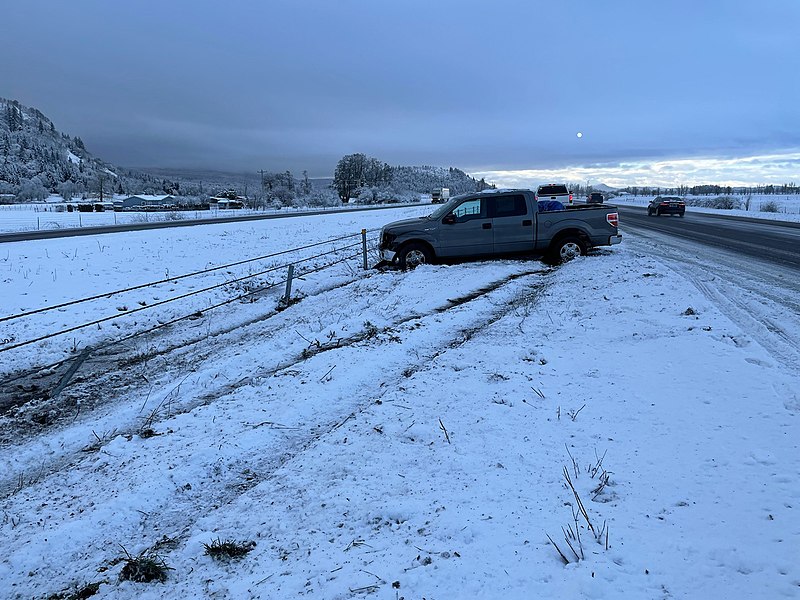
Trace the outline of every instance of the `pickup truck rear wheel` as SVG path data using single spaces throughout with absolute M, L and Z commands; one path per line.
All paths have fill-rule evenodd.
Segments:
M 586 254 L 586 246 L 583 241 L 576 237 L 569 237 L 561 238 L 551 246 L 550 259 L 556 264 L 567 262 L 579 256 Z
M 398 256 L 398 261 L 399 265 L 403 270 L 412 269 L 422 264 L 428 264 L 432 262 L 433 256 L 429 248 L 423 244 L 413 242 L 400 249 Z

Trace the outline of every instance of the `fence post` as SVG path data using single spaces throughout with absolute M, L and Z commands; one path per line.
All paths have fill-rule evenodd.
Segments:
M 293 264 L 288 265 L 288 271 L 286 283 L 285 294 L 282 300 L 282 302 L 285 306 L 289 305 L 291 290 L 294 268 Z
M 362 241 L 363 263 L 363 269 L 366 270 L 368 269 L 367 254 L 367 245 L 366 228 L 361 230 Z

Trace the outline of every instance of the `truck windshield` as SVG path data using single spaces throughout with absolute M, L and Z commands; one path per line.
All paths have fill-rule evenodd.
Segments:
M 433 219 L 438 219 L 443 217 L 447 214 L 452 211 L 452 202 L 448 201 L 448 202 L 439 207 L 434 211 L 428 215 L 428 218 Z

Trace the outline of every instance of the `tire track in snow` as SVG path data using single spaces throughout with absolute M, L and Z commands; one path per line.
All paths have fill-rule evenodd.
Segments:
M 761 346 L 783 367 L 794 373 L 800 373 L 800 288 L 796 270 L 728 252 L 674 239 L 664 235 L 636 232 L 643 240 L 634 239 L 631 243 L 642 243 L 650 247 L 655 241 L 660 247 L 657 256 L 670 268 L 688 280 L 725 315 Z
M 431 362 L 451 349 L 459 347 L 505 316 L 513 313 L 524 303 L 535 303 L 549 282 L 545 279 L 510 290 L 505 289 L 509 283 L 530 276 L 538 276 L 541 272 L 525 272 L 508 277 L 484 287 L 481 292 L 452 300 L 424 314 L 407 315 L 385 330 L 418 321 L 424 323 L 419 327 L 411 327 L 404 333 L 416 336 L 419 342 L 413 347 L 422 351 L 414 364 L 400 363 L 389 370 L 379 389 L 375 390 L 367 375 L 362 375 L 361 393 L 343 412 L 327 414 L 326 418 L 300 431 L 287 428 L 287 436 L 275 436 L 255 453 L 236 455 L 239 466 L 247 465 L 250 476 L 242 478 L 242 472 L 234 468 L 223 469 L 222 474 L 207 485 L 195 485 L 191 492 L 175 493 L 164 498 L 164 503 L 152 506 L 130 530 L 115 531 L 114 535 L 126 545 L 145 539 L 163 543 L 162 536 L 167 533 L 173 543 L 181 544 L 191 534 L 196 520 L 235 501 L 259 483 L 272 479 L 284 465 L 338 429 L 415 372 L 431 367 Z M 95 454 L 85 457 L 79 456 L 66 466 L 77 471 L 72 475 L 81 478 L 80 472 L 96 480 L 90 486 L 99 498 L 111 494 L 113 490 L 130 485 L 128 469 L 136 471 L 136 464 L 126 463 L 118 467 L 97 471 Z M 424 322 L 452 312 L 468 311 L 477 313 L 480 324 L 459 328 L 448 335 L 430 340 Z M 78 561 L 81 569 L 93 570 L 115 558 L 118 551 L 100 535 L 93 538 L 88 547 L 83 547 Z M 268 380 L 270 370 L 276 374 L 293 366 L 303 368 L 312 360 L 327 353 L 348 353 L 354 346 L 377 339 L 373 333 L 366 331 L 353 335 L 347 343 L 321 348 L 311 356 L 301 356 L 279 370 L 273 369 L 263 371 L 264 380 Z M 35 497 L 57 497 L 64 494 L 63 476 L 51 473 L 25 492 L 21 502 L 36 502 Z M 203 403 L 211 403 L 236 392 L 242 382 L 226 386 L 205 398 Z M 183 449 L 170 447 L 170 462 L 188 451 L 192 440 L 184 435 L 178 439 L 178 443 L 189 444 Z M 505 301 L 488 304 L 488 309 L 477 310 L 471 305 L 476 301 L 491 298 L 496 293 Z M 60 586 L 61 578 L 71 578 L 72 573 L 61 572 L 51 575 L 52 586 Z M 210 471 L 213 464 L 203 460 L 190 471 Z M 14 497 L 4 501 L 4 510 L 14 510 Z M 266 425 L 277 425 L 268 423 L 252 424 L 251 429 Z M 292 379 L 283 385 L 290 387 L 297 384 Z M 258 385 L 264 382 L 254 380 L 253 384 Z
M 122 387 L 126 395 L 149 386 L 147 379 L 142 382 L 136 367 L 161 358 L 170 372 L 180 372 L 205 361 L 219 351 L 219 346 L 226 344 L 226 336 L 236 333 L 238 341 L 242 343 L 271 334 L 260 328 L 265 323 L 282 313 L 276 309 L 270 309 L 242 321 L 194 335 L 175 343 L 170 342 L 185 333 L 168 327 L 90 354 L 79 372 L 66 387 L 69 391 L 56 401 L 47 396 L 48 389 L 53 389 L 61 376 L 60 370 L 33 374 L 28 378 L 14 383 L 13 387 L 3 391 L 5 397 L 0 399 L 0 417 L 5 416 L 9 411 L 29 406 L 34 414 L 28 415 L 33 422 L 27 425 L 19 420 L 15 421 L 23 428 L 13 429 L 14 419 L 8 420 L 0 426 L 0 446 L 15 441 L 27 433 L 41 433 L 45 430 L 75 419 L 78 403 L 90 411 L 112 403 L 108 390 L 119 391 Z M 313 299 L 339 289 L 345 288 L 364 280 L 360 278 L 322 287 L 299 300 Z M 260 298 L 280 296 L 280 290 L 268 290 Z M 157 346 L 163 339 L 167 341 L 167 346 Z M 115 367 L 110 368 L 109 361 L 115 361 Z M 186 350 L 194 353 L 185 357 Z M 97 403 L 92 400 L 103 399 Z M 43 410 L 51 414 L 43 414 Z
M 160 422 L 190 412 L 234 393 L 243 386 L 255 385 L 281 372 L 292 369 L 321 354 L 354 346 L 381 335 L 389 335 L 397 327 L 443 314 L 485 297 L 521 278 L 546 274 L 552 271 L 547 269 L 524 270 L 492 282 L 464 296 L 452 299 L 428 312 L 406 314 L 380 330 L 364 329 L 344 338 L 306 348 L 297 354 L 275 364 L 259 368 L 248 376 L 220 383 L 213 389 L 190 400 L 179 401 L 167 397 L 161 401 L 169 407 L 155 410 L 154 417 L 146 420 L 147 428 L 152 429 Z M 129 368 L 122 372 L 107 373 L 102 368 L 103 364 L 98 360 L 90 366 L 99 368 L 95 373 L 84 375 L 73 382 L 79 388 L 80 398 L 103 398 L 104 400 L 88 410 L 93 412 L 113 408 L 115 401 L 106 396 L 109 390 L 116 390 L 129 397 L 136 389 L 125 384 L 139 376 Z M 245 331 L 236 342 L 242 346 L 254 339 L 271 338 L 288 334 L 287 330 L 294 329 L 294 323 L 278 325 L 265 331 L 262 326 L 267 319 L 258 317 L 226 330 L 220 337 Z M 507 313 L 513 306 L 480 321 L 480 324 L 454 332 L 452 338 L 433 351 L 428 361 L 463 343 Z M 0 444 L 9 445 L 13 442 L 19 443 L 21 436 L 46 435 L 49 428 L 46 424 L 34 429 L 28 421 L 7 421 L 0 432 Z M 198 356 L 172 356 L 176 351 L 184 354 L 203 338 L 165 350 L 158 356 L 163 356 L 174 372 L 191 364 L 197 369 Z M 72 468 L 81 462 L 84 447 L 78 452 L 54 458 L 37 466 L 41 473 L 51 474 L 65 468 Z M 114 424 L 112 440 L 117 435 L 134 436 L 145 427 L 130 422 Z M 19 485 L 21 471 L 0 479 L 0 496 L 5 496 Z M 320 296 L 362 282 L 358 280 L 331 287 L 313 296 Z M 201 361 L 209 360 L 217 351 L 218 347 L 200 348 Z M 76 420 L 72 413 L 53 420 L 50 427 L 55 427 L 68 420 Z M 107 441 L 104 434 L 92 447 L 92 451 L 100 451 Z M 392 290 L 403 283 L 404 277 L 398 277 L 393 281 Z M 406 368 L 407 376 L 422 367 L 418 365 Z M 279 316 L 284 313 L 273 313 L 269 317 Z M 143 419 L 140 410 L 136 420 Z M 179 383 L 172 391 L 181 389 Z M 81 418 L 89 419 L 91 412 Z M 73 389 L 72 401 L 77 392 Z

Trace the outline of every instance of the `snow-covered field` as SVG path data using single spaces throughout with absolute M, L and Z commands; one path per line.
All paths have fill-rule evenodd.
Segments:
M 291 207 L 279 209 L 214 209 L 202 211 L 128 212 L 105 211 L 101 212 L 68 212 L 56 209 L 63 206 L 52 204 L 24 204 L 0 205 L 0 232 L 11 232 L 60 229 L 155 222 L 199 220 L 269 214 L 292 214 L 306 209 Z M 357 205 L 340 207 L 332 207 L 337 209 L 348 208 L 364 208 Z
M 401 272 L 361 271 L 356 258 L 295 281 L 295 303 L 277 313 L 278 288 L 224 310 L 203 312 L 204 307 L 241 292 L 241 284 L 122 317 L 118 329 L 109 323 L 31 348 L 0 353 L 0 371 L 57 360 L 72 351 L 197 310 L 199 318 L 87 360 L 61 398 L 7 409 L 0 422 L 0 597 L 36 598 L 97 588 L 97 598 L 287 598 L 306 594 L 320 598 L 771 598 L 800 596 L 800 458 L 798 428 L 800 372 L 794 359 L 797 316 L 783 320 L 784 332 L 743 317 L 785 291 L 781 287 L 717 288 L 724 277 L 652 238 L 624 231 L 625 243 L 553 269 L 531 260 L 480 261 Z M 6 244 L 0 246 L 0 303 L 3 315 L 149 281 L 345 235 L 426 211 L 418 207 L 386 212 L 337 215 Z M 179 281 L 0 325 L 0 337 L 19 341 L 53 329 L 140 307 L 289 259 L 280 257 Z M 168 566 L 164 582 L 137 583 L 119 578 L 140 554 Z M 204 552 L 215 540 L 242 542 L 250 551 L 239 559 L 218 562 Z

